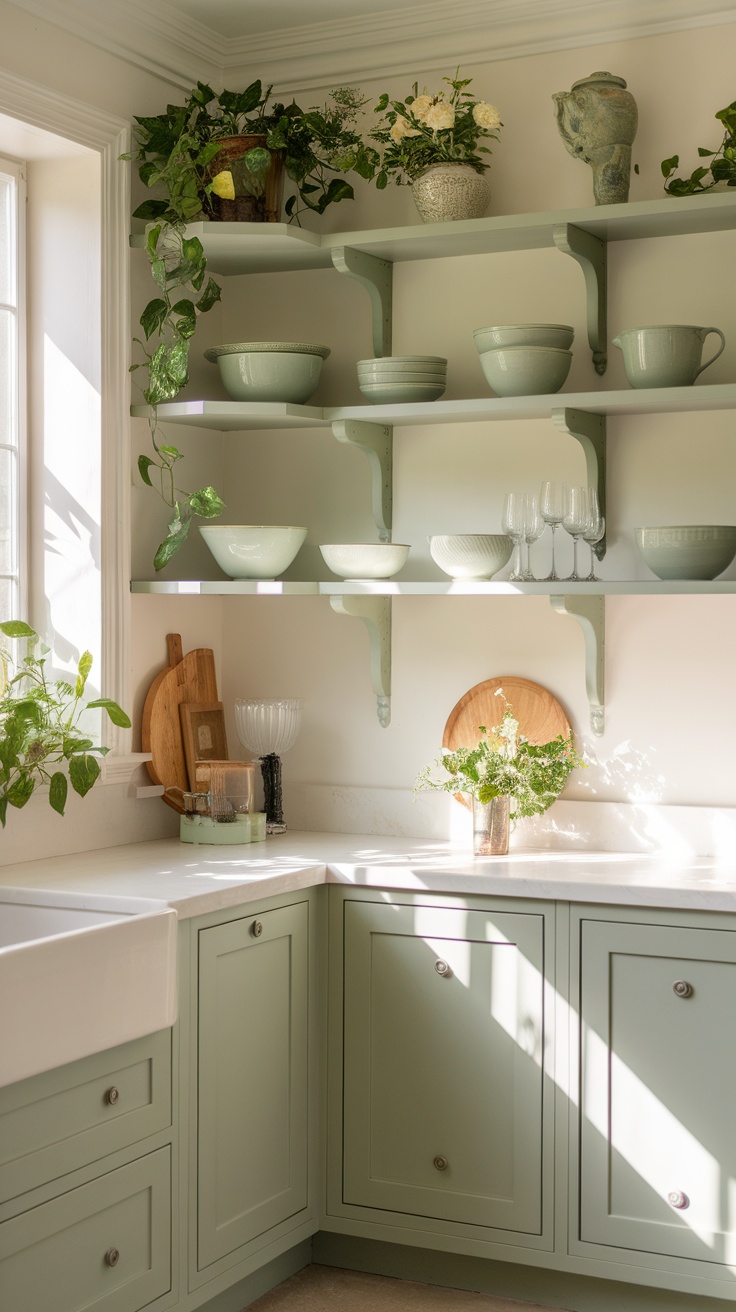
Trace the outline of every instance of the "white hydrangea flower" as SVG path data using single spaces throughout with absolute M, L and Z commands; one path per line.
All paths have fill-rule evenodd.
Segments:
M 484 101 L 479 101 L 473 106 L 472 115 L 475 122 L 479 127 L 489 130 L 497 128 L 501 125 L 501 118 L 498 109 L 493 105 Z
M 390 137 L 395 143 L 399 143 L 406 137 L 412 137 L 421 135 L 417 129 L 412 128 L 408 120 L 399 116 L 391 127 L 389 133 Z
M 440 101 L 432 105 L 427 113 L 425 121 L 428 127 L 435 132 L 441 130 L 450 129 L 454 126 L 455 120 L 455 109 L 450 105 Z

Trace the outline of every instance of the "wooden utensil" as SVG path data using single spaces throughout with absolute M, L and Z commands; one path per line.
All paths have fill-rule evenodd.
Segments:
M 179 705 L 190 703 L 210 704 L 218 702 L 214 655 L 211 649 L 195 649 L 183 656 L 180 634 L 168 634 L 167 641 L 169 664 L 154 679 L 147 694 L 142 717 L 142 751 L 151 752 L 152 759 L 146 763 L 149 774 L 154 783 L 163 785 L 165 789 L 178 788 L 183 792 L 190 790 L 180 720 Z M 183 801 L 165 792 L 164 799 L 176 812 L 184 813 Z
M 561 705 L 549 690 L 532 681 L 515 676 L 503 676 L 483 681 L 470 689 L 456 704 L 446 722 L 442 742 L 443 748 L 454 751 L 461 747 L 474 747 L 481 738 L 480 725 L 490 730 L 501 722 L 506 706 L 503 697 L 495 694 L 501 689 L 519 724 L 519 731 L 534 744 L 545 743 L 559 735 L 569 736 L 571 731 L 569 721 Z M 473 799 L 458 792 L 455 797 L 470 809 Z

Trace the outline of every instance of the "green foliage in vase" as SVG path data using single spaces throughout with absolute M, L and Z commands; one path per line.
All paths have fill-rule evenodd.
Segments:
M 384 116 L 370 134 L 371 138 L 385 145 L 376 178 L 377 189 L 385 189 L 391 177 L 400 185 L 410 183 L 433 164 L 464 163 L 482 174 L 490 165 L 482 156 L 490 155 L 490 148 L 484 142 L 491 139 L 498 140 L 498 129 L 503 126 L 499 112 L 492 104 L 478 99 L 466 90 L 473 79 L 460 79 L 456 73 L 455 78 L 442 78 L 451 87 L 451 95 L 444 92 L 418 94 L 418 84 L 414 84 L 412 91 L 403 101 L 393 100 L 385 93 L 380 97 L 374 112 Z
M 130 728 L 130 719 L 114 700 L 102 697 L 84 703 L 83 696 L 93 660 L 90 652 L 83 653 L 72 681 L 48 679 L 45 669 L 49 648 L 42 644 L 37 633 L 25 621 L 1 621 L 0 631 L 7 638 L 24 641 L 26 650 L 15 671 L 6 651 L 0 647 L 0 825 L 5 828 L 8 805 L 20 809 L 27 803 L 38 785 L 48 784 L 48 799 L 53 810 L 63 816 L 70 782 L 74 791 L 83 798 L 101 774 L 97 756 L 104 756 L 109 749 L 94 742 L 80 725 L 81 716 L 91 708 L 102 708 L 116 726 Z
M 698 147 L 698 157 L 710 159 L 710 164 L 697 167 L 687 179 L 674 176 L 681 162 L 678 154 L 662 161 L 661 168 L 665 181 L 664 188 L 671 196 L 682 196 L 702 193 L 711 189 L 719 182 L 726 182 L 729 187 L 736 187 L 736 100 L 716 113 L 715 117 L 725 129 L 721 145 L 715 150 Z
M 513 826 L 519 819 L 545 812 L 561 794 L 572 770 L 586 764 L 574 749 L 572 738 L 560 735 L 544 744 L 533 744 L 521 733 L 511 707 L 507 703 L 501 722 L 491 730 L 479 725 L 480 738 L 476 746 L 445 753 L 419 774 L 414 788 L 469 794 L 484 804 L 499 796 L 510 796 L 510 818 Z M 439 768 L 444 772 L 439 776 L 433 772 Z

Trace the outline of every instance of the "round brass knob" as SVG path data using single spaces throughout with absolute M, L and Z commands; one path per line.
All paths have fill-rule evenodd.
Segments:
M 452 975 L 452 970 L 448 962 L 439 958 L 435 963 L 434 968 L 437 974 L 444 978 L 450 978 Z
M 263 931 L 263 927 L 262 922 L 257 920 L 253 922 L 251 928 L 251 932 L 253 936 L 257 938 L 261 936 Z
M 688 982 L 684 980 L 675 980 L 672 986 L 674 993 L 679 997 L 684 999 L 693 995 L 693 986 Z
M 105 1254 L 104 1260 L 106 1265 L 111 1268 L 116 1266 L 119 1260 L 120 1254 L 116 1248 L 109 1248 Z
M 667 1194 L 667 1202 L 674 1208 L 681 1210 L 687 1209 L 690 1205 L 690 1201 L 687 1195 L 681 1191 L 673 1191 Z
M 445 1171 L 448 1167 L 449 1164 L 447 1158 L 441 1155 L 439 1155 L 434 1157 L 433 1162 L 434 1167 L 439 1171 Z
M 105 1100 L 109 1105 L 114 1105 L 119 1101 L 120 1093 L 117 1087 L 112 1086 L 106 1091 Z

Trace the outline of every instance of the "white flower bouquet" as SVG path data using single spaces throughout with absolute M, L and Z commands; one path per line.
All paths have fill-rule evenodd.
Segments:
M 432 164 L 465 163 L 481 174 L 489 167 L 488 161 L 480 157 L 492 153 L 484 141 L 498 138 L 498 130 L 502 125 L 499 112 L 494 105 L 476 98 L 467 90 L 473 79 L 458 79 L 457 72 L 454 78 L 442 78 L 452 91 L 418 95 L 418 83 L 404 101 L 394 101 L 386 94 L 381 96 L 374 112 L 384 116 L 369 136 L 384 146 L 380 167 L 376 176 L 376 187 L 383 190 L 391 177 L 400 185 L 414 181 Z

